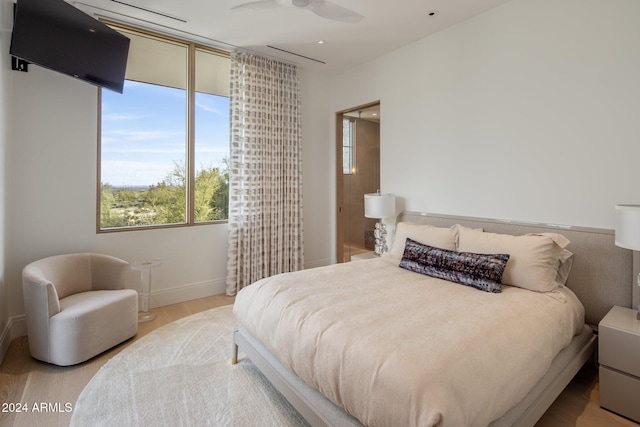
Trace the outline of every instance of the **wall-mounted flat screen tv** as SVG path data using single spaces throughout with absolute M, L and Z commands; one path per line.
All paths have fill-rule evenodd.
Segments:
M 10 54 L 31 63 L 72 76 L 98 86 L 122 93 L 130 39 L 62 0 L 18 0 L 16 5 L 13 30 L 10 49 Z

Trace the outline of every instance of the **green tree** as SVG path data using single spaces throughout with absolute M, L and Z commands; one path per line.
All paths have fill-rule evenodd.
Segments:
M 102 183 L 101 186 L 101 204 L 100 215 L 101 227 L 104 228 L 116 227 L 124 225 L 121 221 L 120 217 L 114 209 L 117 203 L 113 187 L 111 185 Z
M 101 185 L 101 228 L 131 227 L 140 226 L 182 223 L 186 222 L 186 170 L 184 164 L 176 162 L 173 168 L 162 181 L 144 190 L 126 189 L 115 189 L 108 183 Z M 228 217 L 229 183 L 228 161 L 225 159 L 222 167 L 207 167 L 198 171 L 195 179 L 194 216 L 196 222 L 223 220 Z
M 146 196 L 145 205 L 150 211 L 150 224 L 161 224 L 184 223 L 186 219 L 186 172 L 184 164 L 176 162 L 173 169 L 168 173 L 164 180 L 150 187 Z
M 228 163 L 225 158 L 222 168 L 215 167 L 203 168 L 197 173 L 195 182 L 194 205 L 195 221 L 198 222 L 220 220 L 228 219 L 228 200 L 229 196 L 228 173 Z

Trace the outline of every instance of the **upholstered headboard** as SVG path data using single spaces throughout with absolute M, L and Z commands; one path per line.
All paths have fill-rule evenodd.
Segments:
M 585 307 L 587 324 L 597 325 L 613 305 L 631 307 L 632 299 L 632 278 L 633 274 L 632 251 L 617 247 L 614 243 L 614 231 L 606 229 L 519 222 L 512 221 L 412 212 L 403 212 L 397 218 L 397 222 L 409 222 L 446 227 L 459 224 L 473 228 L 481 228 L 485 231 L 489 232 L 519 235 L 530 233 L 552 232 L 562 234 L 572 242 L 567 248 L 574 253 L 573 264 L 567 285 L 578 297 Z

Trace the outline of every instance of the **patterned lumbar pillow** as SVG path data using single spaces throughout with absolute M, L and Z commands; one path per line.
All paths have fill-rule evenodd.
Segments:
M 434 247 L 422 244 L 407 237 L 402 259 L 399 267 L 422 274 L 476 288 L 488 292 L 501 293 L 501 281 L 509 256 L 508 254 L 481 254 L 466 252 L 458 252 Z

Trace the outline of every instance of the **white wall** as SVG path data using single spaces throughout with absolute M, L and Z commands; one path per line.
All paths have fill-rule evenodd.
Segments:
M 597 0 L 514 0 L 474 18 L 332 78 L 302 72 L 303 119 L 305 266 L 326 265 L 335 259 L 335 155 L 334 112 L 380 99 L 381 103 L 381 190 L 396 193 L 409 210 L 612 228 L 614 203 L 640 203 L 635 164 L 640 154 L 640 25 L 640 4 L 635 0 L 610 0 L 605 7 Z M 0 134 L 0 155 L 5 144 L 5 197 L 0 199 L 5 211 L 4 266 L 0 280 L 0 328 L 23 313 L 20 271 L 29 261 L 55 253 L 92 249 L 132 260 L 153 256 L 165 262 L 154 276 L 155 304 L 217 291 L 226 277 L 226 227 L 222 225 L 95 235 L 97 91 L 91 85 L 33 66 L 27 74 L 9 71 L 3 58 L 1 76 L 0 124 L 8 124 Z M 8 47 L 4 31 L 1 54 L 6 58 Z M 2 0 L 4 9 L 11 0 Z
M 615 202 L 640 203 L 637 167 L 640 149 L 640 2 L 633 0 L 612 0 L 604 3 L 597 0 L 515 0 L 340 75 L 331 80 L 331 109 L 335 111 L 376 99 L 381 99 L 381 190 L 399 195 L 407 210 L 613 228 Z
M 10 318 L 21 319 L 23 312 L 21 280 L 21 270 L 27 263 L 45 256 L 76 251 L 92 251 L 110 254 L 131 261 L 147 258 L 159 258 L 163 263 L 153 274 L 151 306 L 158 306 L 225 292 L 227 249 L 227 224 L 168 229 L 96 234 L 97 124 L 97 89 L 88 84 L 30 64 L 28 74 L 8 70 L 12 92 L 2 92 L 2 100 L 11 106 L 7 159 L 4 163 L 8 186 L 5 202 L 7 221 L 5 283 L 0 282 L 0 307 L 9 307 L 0 320 Z M 316 266 L 329 264 L 331 259 L 331 238 L 326 232 L 329 228 L 330 191 L 329 182 L 333 172 L 325 168 L 332 150 L 326 150 L 331 132 L 326 114 L 327 109 L 326 78 L 303 72 L 301 78 L 302 96 L 306 101 L 303 110 L 303 137 L 305 237 L 305 265 Z M 13 333 L 26 333 L 23 321 Z M 7 57 L 8 48 L 1 53 Z
M 6 234 L 6 227 L 5 216 L 6 172 L 4 167 L 8 140 L 9 107 L 8 102 L 8 96 L 0 95 L 0 364 L 10 340 L 8 324 L 10 319 L 9 312 L 9 287 L 5 279 Z M 12 4 L 3 0 L 0 4 L 0 94 L 8 94 L 11 89 L 9 82 L 10 59 L 8 54 L 11 28 Z
M 302 72 L 301 86 L 302 94 L 303 162 L 303 199 L 305 268 L 312 268 L 330 264 L 335 261 L 335 231 L 333 225 L 335 214 L 335 173 L 334 168 L 329 166 L 335 162 L 335 150 L 332 140 L 334 132 L 332 121 L 332 116 L 328 111 L 328 78 L 319 75 Z
M 6 209 L 8 227 L 6 277 L 11 293 L 10 315 L 22 314 L 21 269 L 28 263 L 41 257 L 59 253 L 90 250 L 96 246 L 95 226 L 96 134 L 97 118 L 95 114 L 97 90 L 93 87 L 30 64 L 28 72 L 11 71 L 11 123 L 6 165 L 8 181 Z

